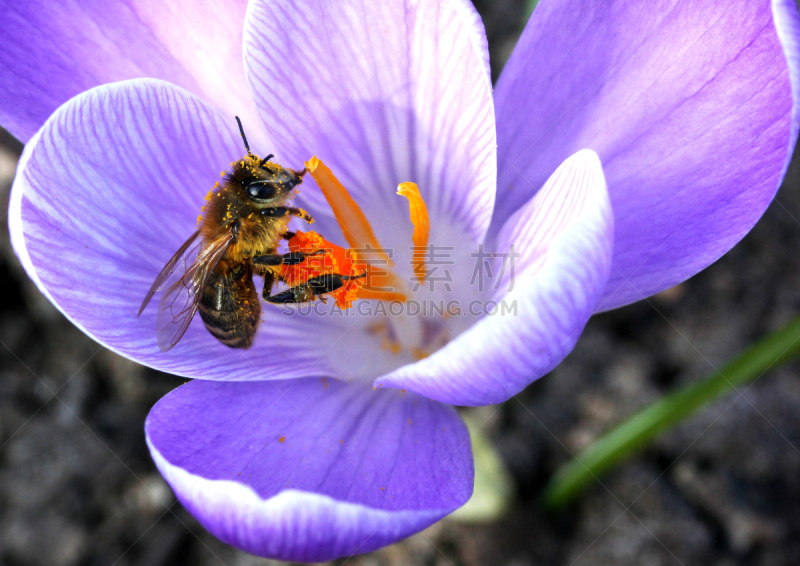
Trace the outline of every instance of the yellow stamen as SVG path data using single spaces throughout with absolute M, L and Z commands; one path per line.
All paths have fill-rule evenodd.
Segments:
M 414 272 L 417 278 L 420 282 L 424 281 L 426 273 L 425 258 L 428 244 L 430 228 L 429 218 L 427 208 L 425 203 L 416 184 L 411 182 L 404 182 L 399 185 L 396 193 L 407 198 L 409 202 L 410 212 L 410 218 L 414 228 L 412 239 L 414 245 L 413 260 L 412 258 Z
M 418 348 L 413 348 L 412 350 L 412 354 L 417 361 L 427 358 L 430 354 L 426 351 L 422 349 Z
M 366 216 L 347 190 L 324 163 L 316 157 L 312 157 L 305 165 L 308 171 L 322 191 L 348 243 L 366 264 L 375 263 L 367 281 L 361 284 L 358 294 L 361 298 L 381 300 L 394 300 L 403 302 L 407 300 L 406 285 L 392 270 L 380 270 L 380 265 L 392 265 L 391 260 L 380 244 Z
M 382 249 L 369 222 L 361 209 L 345 188 L 322 161 L 313 156 L 305 165 L 308 171 L 322 191 L 332 210 L 341 229 L 350 247 L 359 250 L 370 248 L 377 250 Z M 385 253 L 381 252 L 384 259 L 388 259 Z

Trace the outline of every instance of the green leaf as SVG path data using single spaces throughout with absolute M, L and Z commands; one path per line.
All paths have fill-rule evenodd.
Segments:
M 550 480 L 544 491 L 544 503 L 548 508 L 555 509 L 564 507 L 585 489 L 596 477 L 651 443 L 656 436 L 678 424 L 701 408 L 743 385 L 756 379 L 768 371 L 793 359 L 800 354 L 800 316 L 782 328 L 751 346 L 725 366 L 701 381 L 683 388 L 662 398 L 634 415 L 599 439 L 559 470 Z
M 530 17 L 538 4 L 540 0 L 527 0 L 524 11 L 524 15 L 523 18 L 526 23 Z

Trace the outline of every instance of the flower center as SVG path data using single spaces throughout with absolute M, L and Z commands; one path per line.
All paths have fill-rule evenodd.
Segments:
M 352 285 L 346 286 L 345 299 L 337 298 L 338 304 L 344 308 L 351 306 L 353 301 L 359 298 L 405 303 L 413 293 L 404 280 L 396 273 L 394 264 L 378 240 L 370 223 L 360 207 L 330 169 L 318 157 L 313 157 L 305 164 L 309 173 L 320 188 L 329 205 L 350 247 L 348 251 L 323 240 L 326 249 L 332 249 L 334 253 L 323 255 L 323 262 L 330 255 L 339 262 L 340 273 L 345 273 L 349 270 L 365 274 L 365 277 L 353 280 Z M 394 353 L 411 352 L 417 359 L 432 353 L 422 347 L 427 332 L 421 318 L 404 313 L 390 316 L 385 323 L 379 322 L 371 326 L 370 332 L 379 335 L 385 348 Z M 426 204 L 416 184 L 409 182 L 399 184 L 397 194 L 408 198 L 413 232 L 411 239 L 413 244 L 412 267 L 415 278 L 421 283 L 425 280 L 426 272 L 425 257 L 429 239 L 430 223 Z M 307 273 L 298 276 L 309 277 Z

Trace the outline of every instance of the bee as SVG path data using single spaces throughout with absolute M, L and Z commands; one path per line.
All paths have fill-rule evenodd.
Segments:
M 296 171 L 272 162 L 273 154 L 261 159 L 251 153 L 240 119 L 236 117 L 247 154 L 226 172 L 221 183 L 211 190 L 199 221 L 199 227 L 164 266 L 144 298 L 138 314 L 142 313 L 156 292 L 163 290 L 157 317 L 157 338 L 160 349 L 165 352 L 175 346 L 184 334 L 197 310 L 209 332 L 227 347 L 246 349 L 252 345 L 260 319 L 261 307 L 253 276 L 260 276 L 264 279 L 262 295 L 266 302 L 276 304 L 290 304 L 310 301 L 341 288 L 348 280 L 360 277 L 333 273 L 313 277 L 289 289 L 273 295 L 273 288 L 281 279 L 281 266 L 302 264 L 309 256 L 325 254 L 325 249 L 308 252 L 296 251 L 280 254 L 276 251 L 282 240 L 290 240 L 295 234 L 287 229 L 293 216 L 312 224 L 313 218 L 301 209 L 286 205 L 296 187 L 302 183 L 306 170 Z

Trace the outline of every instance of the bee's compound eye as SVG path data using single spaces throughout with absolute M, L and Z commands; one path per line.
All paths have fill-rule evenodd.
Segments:
M 257 182 L 249 184 L 246 190 L 249 197 L 256 200 L 269 200 L 275 198 L 277 192 L 277 188 L 273 183 Z

